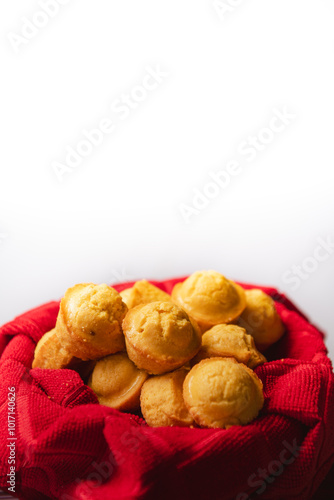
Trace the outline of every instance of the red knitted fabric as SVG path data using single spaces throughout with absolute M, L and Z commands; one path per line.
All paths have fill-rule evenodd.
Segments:
M 266 353 L 269 362 L 255 370 L 264 384 L 265 405 L 258 418 L 246 426 L 235 426 L 229 429 L 149 428 L 139 416 L 122 413 L 98 404 L 94 395 L 75 371 L 31 369 L 35 345 L 42 335 L 54 327 L 60 302 L 52 302 L 24 314 L 0 328 L 0 425 L 0 487 L 8 490 L 10 466 L 8 460 L 15 452 L 15 494 L 23 499 L 41 500 L 47 498 L 67 500 L 74 499 L 148 499 L 213 500 L 258 498 L 265 499 L 310 499 L 326 476 L 334 461 L 334 380 L 331 363 L 327 356 L 322 334 L 283 296 L 274 289 L 263 287 L 264 291 L 274 297 L 278 311 L 286 328 L 285 336 Z M 170 293 L 173 285 L 184 278 L 153 283 Z M 8 393 L 15 393 L 15 404 L 11 403 L 11 425 L 8 431 Z M 119 291 L 131 284 L 114 286 Z

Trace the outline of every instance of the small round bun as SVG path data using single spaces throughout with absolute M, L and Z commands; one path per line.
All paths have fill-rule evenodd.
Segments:
M 275 304 L 272 298 L 260 289 L 252 289 L 246 291 L 246 307 L 239 319 L 238 323 L 241 327 L 245 328 L 248 334 L 252 335 L 258 350 L 263 351 L 282 337 L 284 333 L 284 327 L 275 306 Z
M 194 421 L 187 409 L 184 403 L 183 396 L 183 382 L 189 370 L 181 369 L 173 372 L 158 376 L 151 377 L 144 383 L 141 394 L 141 411 L 148 425 L 152 427 L 167 426 L 174 426 L 189 427 L 194 425 Z
M 171 297 L 167 293 L 145 280 L 140 280 L 135 283 L 132 288 L 128 288 L 120 292 L 123 300 L 126 304 L 129 309 L 141 304 L 146 304 L 151 302 L 162 301 L 171 301 Z
M 44 334 L 39 341 L 36 346 L 34 355 L 34 359 L 32 363 L 32 368 L 53 369 L 71 369 L 76 371 L 84 381 L 86 380 L 95 365 L 95 361 L 89 361 L 85 362 L 69 353 L 67 349 L 67 345 L 62 343 L 57 336 L 56 329 L 52 329 L 52 330 Z
M 258 351 L 255 345 L 253 337 L 247 334 L 245 329 L 233 324 L 222 324 L 213 327 L 203 334 L 201 349 L 191 362 L 193 365 L 199 362 L 203 359 L 214 357 L 233 357 L 239 362 L 244 364 L 253 369 L 267 361 L 265 357 Z
M 100 403 L 119 410 L 128 411 L 137 409 L 140 405 L 140 394 L 142 386 L 148 376 L 147 372 L 139 370 L 129 358 L 125 352 L 121 352 L 102 358 L 97 362 L 88 382 L 89 387 L 94 391 Z
M 186 376 L 183 387 L 183 393 L 185 404 L 197 424 L 203 427 L 216 428 L 227 428 L 233 425 L 242 425 L 251 422 L 258 414 L 263 405 L 264 400 L 263 395 L 262 383 L 253 371 L 233 358 L 211 358 L 203 360 L 194 366 Z
M 170 302 L 153 302 L 148 304 L 139 305 L 129 310 L 123 322 L 123 330 L 126 341 L 126 348 L 130 359 L 135 363 L 138 368 L 147 370 L 150 374 L 160 374 L 177 369 L 183 365 L 196 355 L 201 345 L 201 333 L 196 323 L 179 307 Z
M 32 364 L 32 368 L 57 369 L 69 368 L 74 362 L 79 360 L 69 353 L 59 340 L 56 334 L 56 330 L 52 328 L 52 330 L 44 334 L 39 341 L 36 346 L 34 355 L 34 359 Z
M 71 354 L 83 360 L 96 359 L 125 349 L 125 343 L 121 325 L 127 311 L 127 307 L 123 302 L 117 291 L 105 284 L 98 285 L 92 284 L 79 284 L 67 290 L 61 302 L 56 327 L 58 338 L 64 343 Z
M 186 311 L 191 317 L 195 319 L 203 332 L 218 324 L 231 322 L 239 316 L 245 307 L 246 303 L 244 290 L 237 284 L 229 280 L 219 273 L 214 271 L 199 271 L 194 273 L 183 282 L 175 285 L 172 292 L 172 300 Z

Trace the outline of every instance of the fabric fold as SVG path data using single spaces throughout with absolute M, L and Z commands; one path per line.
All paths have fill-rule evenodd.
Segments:
M 278 343 L 266 352 L 269 362 L 257 368 L 256 372 L 264 384 L 265 405 L 258 418 L 246 426 L 236 426 L 227 430 L 171 427 L 151 428 L 139 417 L 99 405 L 94 394 L 73 370 L 44 370 L 31 367 L 36 344 L 43 334 L 55 327 L 60 302 L 50 302 L 20 316 L 0 329 L 0 426 L 0 486 L 8 490 L 8 430 L 8 392 L 15 392 L 15 461 L 16 495 L 23 499 L 42 500 L 46 498 L 66 500 L 73 499 L 89 500 L 114 498 L 127 500 L 176 499 L 245 500 L 256 491 L 265 500 L 284 498 L 299 500 L 310 500 L 334 463 L 334 377 L 321 332 L 283 295 L 273 288 L 256 286 L 272 296 L 287 331 Z M 153 283 L 168 293 L 184 278 Z M 119 292 L 133 283 L 115 285 Z M 246 289 L 255 285 L 243 284 Z

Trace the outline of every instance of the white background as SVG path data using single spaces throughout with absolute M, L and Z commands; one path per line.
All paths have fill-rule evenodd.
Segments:
M 323 260 L 300 281 L 297 289 L 281 277 L 295 265 L 303 265 L 316 251 L 318 238 L 334 238 L 333 156 L 334 76 L 333 68 L 334 8 L 333 0 L 244 0 L 220 17 L 210 0 L 144 0 L 104 1 L 72 0 L 60 7 L 58 13 L 26 43 L 20 44 L 16 52 L 7 35 L 20 35 L 26 18 L 31 21 L 42 8 L 35 0 L 0 1 L 1 58 L 0 127 L 0 324 L 30 308 L 62 296 L 66 288 L 78 282 L 113 282 L 138 278 L 159 279 L 187 274 L 200 269 L 215 269 L 236 280 L 275 286 L 289 295 L 313 321 L 327 332 L 332 358 L 334 354 L 334 317 L 333 313 L 334 253 L 322 254 Z M 150 65 L 169 74 L 125 120 L 118 120 L 114 133 L 108 135 L 79 166 L 59 182 L 51 164 L 64 161 L 67 146 L 75 147 L 83 138 L 82 129 L 94 129 L 103 118 L 113 118 L 109 105 L 141 83 Z M 190 205 L 196 188 L 202 191 L 210 180 L 209 172 L 224 169 L 229 161 L 237 159 L 242 169 L 216 197 L 186 224 L 179 210 L 182 203 Z M 296 117 L 250 162 L 238 152 L 239 144 L 269 125 L 274 109 L 285 108 Z

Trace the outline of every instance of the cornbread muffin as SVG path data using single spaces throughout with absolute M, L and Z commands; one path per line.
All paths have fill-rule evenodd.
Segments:
M 130 309 L 129 305 L 131 302 L 132 286 L 131 288 L 127 288 L 120 292 L 119 292 L 122 298 L 122 301 L 127 305 L 128 309 Z
M 241 425 L 249 423 L 257 416 L 263 405 L 264 400 L 263 395 L 262 383 L 253 371 L 233 358 L 212 358 L 203 360 L 194 366 L 186 376 L 183 387 L 183 395 L 186 406 L 197 424 L 203 427 L 218 428 L 227 428 L 233 425 Z
M 191 362 L 193 365 L 204 359 L 214 357 L 233 357 L 239 362 L 244 364 L 253 369 L 257 366 L 266 362 L 266 358 L 256 349 L 253 337 L 247 334 L 245 329 L 238 326 L 230 324 L 229 325 L 224 324 L 220 325 L 216 325 L 203 334 L 201 349 Z
M 147 370 L 150 374 L 161 374 L 179 368 L 193 357 L 198 351 L 201 345 L 201 333 L 196 323 L 179 307 L 170 302 L 153 302 L 148 304 L 141 304 L 129 310 L 123 322 L 123 330 L 126 341 L 126 348 L 130 359 L 135 363 L 138 368 Z
M 284 327 L 275 306 L 273 299 L 260 289 L 252 289 L 246 291 L 246 306 L 237 323 L 242 327 L 246 329 L 247 333 L 253 336 L 256 345 L 259 350 L 263 351 L 281 338 L 284 333 Z
M 194 273 L 183 282 L 175 285 L 172 292 L 172 299 L 176 303 L 188 313 L 198 324 L 203 332 L 218 324 L 231 322 L 239 316 L 245 307 L 246 303 L 244 290 L 240 286 L 229 280 L 217 272 L 213 271 L 199 271 Z
M 145 280 L 141 280 L 136 282 L 133 287 L 123 290 L 120 294 L 123 300 L 126 304 L 129 310 L 130 309 L 140 304 L 144 304 L 157 301 L 171 301 L 171 297 L 165 292 L 161 290 L 157 287 Z
M 68 289 L 61 301 L 56 327 L 57 336 L 59 340 L 71 354 L 83 360 L 96 359 L 125 349 L 125 343 L 121 325 L 127 311 L 127 307 L 123 302 L 121 296 L 112 288 L 105 284 L 98 285 L 92 284 L 79 284 Z
M 189 370 L 183 369 L 162 375 L 149 378 L 144 384 L 142 388 L 140 399 L 142 413 L 148 425 L 152 427 L 167 426 L 175 426 L 188 427 L 193 426 L 194 422 L 184 403 L 183 396 L 183 382 Z
M 97 362 L 88 382 L 88 386 L 93 390 L 101 404 L 120 410 L 126 411 L 138 409 L 140 405 L 140 394 L 143 384 L 149 375 L 146 372 L 138 369 L 124 351 L 104 357 Z
M 67 351 L 58 338 L 55 329 L 52 330 L 44 334 L 39 341 L 36 346 L 34 355 L 34 359 L 32 364 L 32 368 L 60 369 L 69 367 L 74 363 L 80 361 Z
M 82 379 L 88 377 L 94 366 L 95 361 L 85 362 L 80 359 L 75 357 L 69 353 L 64 345 L 58 339 L 55 329 L 53 329 L 43 335 L 37 344 L 34 355 L 34 359 L 32 364 L 32 368 L 55 369 L 66 369 L 64 368 L 72 369 L 78 372 Z

